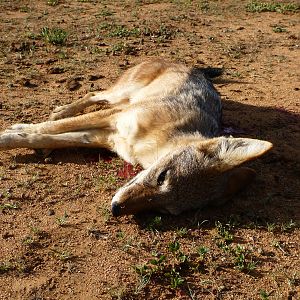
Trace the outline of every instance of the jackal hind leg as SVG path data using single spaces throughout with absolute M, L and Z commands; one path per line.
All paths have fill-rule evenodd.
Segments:
M 41 149 L 51 149 L 67 147 L 103 147 L 111 149 L 107 141 L 110 134 L 114 133 L 114 125 L 116 114 L 121 110 L 114 108 L 90 113 L 74 117 L 54 121 L 50 121 L 34 124 L 15 124 L 0 134 L 0 149 L 24 148 Z

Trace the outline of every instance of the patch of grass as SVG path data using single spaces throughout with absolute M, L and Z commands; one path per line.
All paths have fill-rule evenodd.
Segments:
M 11 190 L 9 189 L 5 190 L 0 192 L 0 198 L 2 198 L 6 200 L 6 201 L 11 198 L 12 194 L 11 196 Z
M 298 222 L 296 222 L 291 219 L 291 220 L 281 224 L 281 231 L 286 232 L 292 231 L 293 230 L 299 227 L 297 223 Z
M 256 262 L 253 261 L 251 256 L 250 255 L 249 250 L 240 245 L 238 245 L 234 248 L 231 248 L 230 251 L 233 257 L 235 266 L 238 270 L 246 272 L 250 272 L 254 270 L 256 267 Z
M 146 226 L 147 230 L 151 231 L 155 231 L 160 230 L 163 224 L 162 221 L 162 217 L 160 216 L 155 216 L 155 217 L 151 219 L 148 223 L 147 228 Z
M 200 246 L 197 248 L 197 252 L 201 259 L 202 260 L 203 260 L 209 251 L 210 250 L 206 247 L 204 246 Z
M 0 204 L 0 209 L 1 211 L 10 210 L 14 210 L 18 209 L 18 205 L 13 203 L 3 203 L 5 204 Z
M 29 246 L 31 246 L 35 244 L 36 242 L 34 238 L 35 237 L 30 236 L 26 236 L 22 241 L 22 244 Z
M 200 9 L 204 12 L 208 12 L 210 9 L 210 5 L 209 1 L 205 0 L 201 0 L 203 1 L 200 1 L 198 6 L 199 6 Z
M 113 174 L 105 174 L 103 175 L 99 175 L 98 178 L 98 183 L 101 187 L 101 189 L 103 189 L 107 191 L 114 190 L 116 186 L 117 182 L 117 177 Z
M 300 279 L 299 275 L 300 275 L 298 272 L 293 272 L 291 275 L 285 274 L 288 284 L 291 288 L 295 288 L 293 287 L 300 285 Z
M 165 254 L 159 253 L 153 254 L 154 257 L 144 264 L 133 267 L 139 276 L 139 281 L 137 287 L 139 291 L 151 281 L 156 283 L 160 282 L 164 285 L 167 284 L 172 289 L 177 289 L 181 286 L 186 282 L 185 275 L 184 271 L 189 268 L 193 269 L 194 262 L 190 261 L 189 256 L 184 253 L 180 250 L 180 243 L 176 240 L 168 244 L 168 250 Z
M 61 251 L 54 249 L 52 249 L 52 251 L 55 257 L 58 259 L 62 261 L 66 261 L 70 260 L 74 258 L 74 256 L 71 252 L 67 251 Z
M 13 269 L 14 269 L 14 265 L 10 264 L 12 263 L 6 262 L 0 262 L 0 274 L 6 273 Z
M 183 228 L 178 228 L 176 231 L 176 233 L 178 237 L 183 237 L 187 235 L 188 231 L 189 230 L 185 227 L 181 227 Z
M 267 223 L 267 228 L 268 232 L 273 232 L 277 229 L 277 225 L 274 223 Z
M 124 286 L 120 285 L 122 286 L 113 287 L 109 289 L 109 293 L 112 299 L 120 300 L 125 299 L 127 291 L 126 288 L 126 286 Z
M 20 12 L 24 12 L 27 13 L 31 11 L 31 8 L 28 6 L 24 6 L 20 8 Z
M 98 207 L 97 209 L 97 213 L 98 211 L 102 216 L 104 220 L 104 222 L 107 222 L 110 218 L 112 216 L 111 211 L 108 207 Z
M 125 26 L 123 25 L 117 25 L 112 27 L 108 35 L 110 37 L 115 37 L 122 38 L 131 36 L 135 36 L 136 37 L 140 35 L 140 30 L 139 28 L 135 28 L 129 29 Z
M 118 55 L 122 53 L 126 55 L 134 55 L 136 53 L 136 49 L 132 46 L 126 43 L 118 43 L 114 45 L 108 50 L 108 54 L 109 53 L 113 55 Z
M 275 239 L 274 239 L 271 244 L 273 247 L 279 249 L 281 252 L 286 253 L 285 249 L 284 248 L 284 244 L 282 242 Z
M 136 285 L 135 290 L 135 294 L 139 294 L 144 288 L 146 286 L 147 286 L 150 281 L 151 277 L 153 273 L 151 268 L 146 264 L 142 264 L 144 265 L 138 265 L 134 267 L 135 272 L 138 274 L 138 282 Z
M 55 6 L 59 4 L 59 0 L 47 0 L 47 4 L 50 6 Z
M 102 8 L 99 14 L 100 15 L 105 17 L 112 16 L 114 13 L 115 15 L 115 12 L 109 9 L 105 6 L 106 7 Z
M 261 299 L 264 300 L 268 300 L 269 299 L 269 295 L 271 295 L 265 290 L 260 290 L 259 293 Z
M 231 231 L 231 227 L 230 224 L 226 224 L 224 225 L 219 221 L 218 220 L 215 224 L 217 230 L 218 236 L 217 238 L 222 239 L 224 240 L 225 244 L 228 244 L 232 242 L 233 240 L 233 234 L 229 231 Z
M 166 40 L 170 40 L 174 35 L 174 31 L 170 28 L 164 24 L 161 24 L 157 31 L 155 33 L 159 42 L 165 42 Z
M 277 12 L 281 13 L 290 12 L 296 12 L 300 7 L 298 4 L 294 3 L 289 3 L 269 2 L 271 3 L 265 2 L 252 1 L 246 5 L 246 10 L 249 12 Z
M 119 239 L 123 239 L 125 236 L 125 235 L 123 231 L 119 231 L 116 233 L 116 237 Z
M 56 217 L 56 221 L 58 225 L 63 227 L 64 226 L 66 225 L 68 221 L 68 217 L 69 217 L 67 213 L 65 211 L 63 215 L 64 216 L 58 217 Z
M 284 27 L 280 25 L 276 25 L 272 26 L 273 28 L 273 32 L 278 33 L 287 32 L 287 29 Z
M 57 53 L 57 57 L 60 59 L 67 59 L 68 57 L 67 53 L 63 51 L 61 51 Z
M 170 287 L 174 289 L 176 289 L 184 283 L 185 281 L 180 274 L 175 268 L 172 268 L 170 272 L 166 273 L 165 275 L 170 278 Z
M 175 36 L 177 31 L 170 27 L 164 24 L 159 24 L 161 25 L 155 27 L 151 25 L 151 28 L 148 26 L 128 28 L 128 27 L 122 24 L 118 24 L 106 22 L 103 22 L 98 28 L 102 35 L 113 38 L 123 38 L 123 39 L 131 37 L 138 38 L 149 38 L 153 41 L 160 42 L 164 42 L 171 39 Z
M 58 28 L 53 28 L 44 27 L 41 31 L 41 35 L 44 39 L 45 41 L 54 45 L 64 45 L 66 41 L 68 35 L 66 31 L 64 29 Z

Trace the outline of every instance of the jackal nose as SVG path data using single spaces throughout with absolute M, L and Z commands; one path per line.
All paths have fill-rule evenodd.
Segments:
M 119 204 L 115 202 L 113 203 L 112 204 L 112 208 L 111 206 L 112 211 L 112 215 L 115 216 L 115 217 L 120 215 L 121 211 L 121 209 L 119 205 L 117 205 Z

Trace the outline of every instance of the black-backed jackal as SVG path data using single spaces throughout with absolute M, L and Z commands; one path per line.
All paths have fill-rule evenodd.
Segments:
M 116 84 L 104 91 L 88 93 L 85 97 L 73 103 L 56 108 L 48 121 L 36 124 L 17 124 L 0 133 L 0 149 L 20 148 L 51 149 L 69 147 L 103 147 L 115 152 L 130 164 L 140 164 L 145 170 L 119 189 L 112 200 L 112 213 L 116 216 L 136 213 L 142 210 L 155 210 L 176 215 L 185 210 L 200 208 L 208 204 L 221 204 L 249 183 L 255 173 L 252 169 L 239 166 L 245 162 L 260 156 L 269 150 L 273 145 L 269 142 L 255 139 L 226 137 L 220 136 L 221 110 L 221 101 L 219 95 L 209 80 L 198 70 L 160 60 L 153 60 L 144 62 L 126 71 Z M 100 102 L 108 103 L 108 108 L 94 112 L 78 115 L 87 107 Z

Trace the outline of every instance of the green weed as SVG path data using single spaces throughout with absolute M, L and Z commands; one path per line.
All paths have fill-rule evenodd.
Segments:
M 67 213 L 65 211 L 63 215 L 64 216 L 58 217 L 56 217 L 56 221 L 59 226 L 64 226 L 66 225 L 68 221 L 68 217 L 69 217 Z
M 203 260 L 209 251 L 210 250 L 206 247 L 204 246 L 200 246 L 197 248 L 197 252 L 201 259 Z
M 30 236 L 26 236 L 22 241 L 23 244 L 29 246 L 31 246 L 35 244 L 36 242 L 34 238 L 35 237 Z
M 24 12 L 27 13 L 31 11 L 31 8 L 28 6 L 24 6 L 20 8 L 20 12 Z
M 108 35 L 110 37 L 115 37 L 122 38 L 131 36 L 135 36 L 135 37 L 140 35 L 140 29 L 138 28 L 129 29 L 126 27 L 122 25 L 115 25 L 110 31 Z
M 176 232 L 176 233 L 178 237 L 182 237 L 186 236 L 188 232 L 187 228 L 183 227 L 182 228 L 178 228 Z
M 287 222 L 282 224 L 281 227 L 281 231 L 285 232 L 292 231 L 294 229 L 298 228 L 298 224 L 294 221 L 291 219 L 292 220 L 288 221 Z
M 111 16 L 115 13 L 106 7 L 105 7 L 100 11 L 99 15 L 106 17 Z
M 163 223 L 162 222 L 162 217 L 160 216 L 155 216 L 155 217 L 151 219 L 148 223 L 147 228 L 146 226 L 147 230 L 151 231 L 155 231 L 161 229 Z
M 170 278 L 170 287 L 174 289 L 178 288 L 179 286 L 183 284 L 185 280 L 181 277 L 180 273 L 174 268 L 172 268 L 170 272 L 165 274 L 166 276 Z
M 107 207 L 99 207 L 97 208 L 97 212 L 98 212 L 102 215 L 104 222 L 107 222 L 110 218 L 112 215 L 110 209 Z
M 267 223 L 267 228 L 268 232 L 274 232 L 276 230 L 277 226 L 275 223 Z
M 118 55 L 122 53 L 126 55 L 134 55 L 136 53 L 136 49 L 132 46 L 126 43 L 118 43 L 114 45 L 113 45 L 110 51 L 107 51 L 113 55 Z
M 269 293 L 265 290 L 260 290 L 259 293 L 261 299 L 264 300 L 268 300 L 269 298 Z
M 183 274 L 183 270 L 187 268 L 184 267 L 189 267 L 188 264 L 190 263 L 188 255 L 184 254 L 180 249 L 180 244 L 177 240 L 173 242 L 169 243 L 168 250 L 165 254 L 153 254 L 154 257 L 144 264 L 135 267 L 135 270 L 139 276 L 138 290 L 140 290 L 142 286 L 144 286 L 152 280 L 156 281 L 161 281 L 168 284 L 170 288 L 175 289 L 179 288 L 185 281 Z
M 62 261 L 66 261 L 70 260 L 74 258 L 74 256 L 71 252 L 67 251 L 61 251 L 54 249 L 52 249 L 52 251 L 55 257 L 58 259 Z
M 273 32 L 278 33 L 287 32 L 287 29 L 284 27 L 280 25 L 276 25 L 272 26 L 273 28 Z
M 217 228 L 217 232 L 219 237 L 217 238 L 220 238 L 224 240 L 225 244 L 228 244 L 232 242 L 233 240 L 233 234 L 230 232 L 231 228 L 230 224 L 226 224 L 224 225 L 219 221 L 218 220 L 215 224 L 216 228 Z
M 13 269 L 14 269 L 14 267 L 11 263 L 7 262 L 0 262 L 0 274 L 5 273 Z
M 50 6 L 55 6 L 59 4 L 59 0 L 47 0 L 47 4 Z
M 300 7 L 298 4 L 292 3 L 288 3 L 270 2 L 272 3 L 262 2 L 252 1 L 246 5 L 246 10 L 249 12 L 275 12 L 284 13 L 289 11 L 290 12 L 296 12 Z
M 5 204 L 0 204 L 0 209 L 1 211 L 10 210 L 14 210 L 18 209 L 18 205 L 13 203 L 3 203 Z
M 64 29 L 58 28 L 53 28 L 44 27 L 41 31 L 41 35 L 44 39 L 45 41 L 54 45 L 64 45 L 66 41 L 68 35 L 66 31 Z
M 249 272 L 253 271 L 256 267 L 256 262 L 253 261 L 249 254 L 249 252 L 247 249 L 240 245 L 238 245 L 234 248 L 231 248 L 230 251 L 233 256 L 235 266 L 238 270 L 243 271 Z
M 200 9 L 204 12 L 208 12 L 210 9 L 210 5 L 209 1 L 205 0 L 201 1 L 200 1 L 198 6 L 199 6 Z
M 114 190 L 116 186 L 117 182 L 118 181 L 116 176 L 113 174 L 107 173 L 109 174 L 99 175 L 98 178 L 98 185 L 103 189 L 107 191 Z

